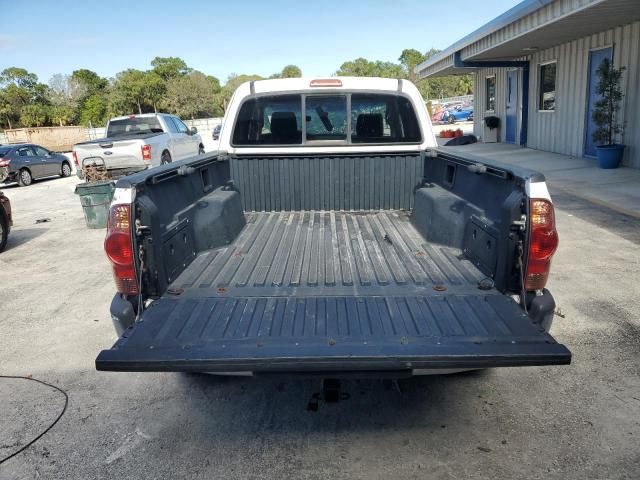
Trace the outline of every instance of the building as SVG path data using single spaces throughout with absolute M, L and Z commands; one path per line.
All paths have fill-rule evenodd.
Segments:
M 625 126 L 619 142 L 627 145 L 623 161 L 624 165 L 640 168 L 640 0 L 526 0 L 415 68 L 420 78 L 473 72 L 475 80 L 474 104 L 475 108 L 474 132 L 479 138 L 485 137 L 484 116 L 495 115 L 501 119 L 498 141 L 574 156 L 595 156 L 595 145 L 590 136 L 594 127 L 590 113 L 597 99 L 595 71 L 603 58 L 610 57 L 615 67 L 626 66 L 622 81 L 623 97 L 619 118 Z

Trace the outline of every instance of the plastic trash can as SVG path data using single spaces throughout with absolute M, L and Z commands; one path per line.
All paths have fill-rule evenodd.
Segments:
M 87 227 L 95 229 L 107 227 L 107 222 L 110 204 L 115 190 L 114 181 L 99 181 L 97 182 L 85 182 L 76 186 L 75 193 L 79 195 Z

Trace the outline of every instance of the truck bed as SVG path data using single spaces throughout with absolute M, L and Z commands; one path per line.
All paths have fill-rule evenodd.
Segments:
M 247 213 L 247 224 L 231 245 L 201 252 L 172 283 L 166 294 L 147 309 L 139 321 L 109 350 L 102 351 L 95 363 L 99 370 L 146 371 L 170 370 L 279 372 L 288 371 L 356 371 L 360 370 L 403 371 L 430 368 L 471 368 L 569 363 L 570 353 L 528 319 L 516 303 L 493 288 L 480 289 L 478 282 L 486 277 L 457 249 L 426 242 L 410 221 L 407 211 L 357 212 L 320 211 Z

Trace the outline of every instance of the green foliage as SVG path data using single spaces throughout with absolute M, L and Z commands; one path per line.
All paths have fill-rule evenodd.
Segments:
M 423 55 L 417 49 L 404 49 L 398 60 L 401 64 L 395 64 L 391 62 L 371 61 L 361 57 L 351 61 L 344 62 L 335 74 L 341 76 L 372 76 L 407 79 L 415 83 L 420 92 L 425 99 L 462 95 L 473 93 L 473 80 L 471 75 L 449 76 L 424 79 L 418 79 L 414 71 L 416 66 L 440 52 L 432 48 Z
M 351 61 L 344 62 L 335 73 L 337 76 L 355 76 L 374 77 L 397 78 L 405 78 L 405 73 L 400 65 L 391 62 L 375 61 L 370 61 L 361 57 Z
M 107 98 L 103 95 L 96 93 L 84 99 L 80 112 L 79 123 L 84 126 L 93 126 L 93 127 L 105 125 L 108 118 L 108 105 Z
M 302 77 L 302 72 L 301 70 L 298 66 L 294 65 L 288 65 L 283 68 L 283 69 L 281 73 L 281 78 L 297 78 Z
M 237 88 L 239 86 L 243 83 L 253 80 L 262 80 L 263 77 L 256 75 L 240 75 L 233 73 L 229 75 L 226 83 L 217 96 L 215 100 L 217 106 L 223 110 L 221 111 L 226 111 L 229 100 Z
M 121 115 L 135 111 L 140 114 L 143 113 L 143 107 L 147 95 L 146 76 L 145 72 L 135 69 L 129 69 L 117 74 L 116 78 L 112 86 L 110 100 L 110 111 Z
M 87 97 L 99 93 L 104 93 L 108 87 L 108 83 L 107 79 L 101 77 L 91 70 L 85 69 L 80 69 L 72 72 L 71 79 L 84 87 Z
M 625 67 L 616 69 L 608 58 L 603 59 L 596 72 L 598 79 L 596 90 L 600 98 L 595 104 L 592 114 L 592 119 L 598 128 L 592 134 L 593 141 L 599 143 L 606 145 L 610 145 L 614 143 L 614 137 L 622 131 L 622 126 L 617 121 L 617 115 L 623 95 L 620 83 Z
M 417 77 L 414 71 L 414 68 L 425 60 L 425 56 L 417 50 L 413 49 L 406 49 L 402 51 L 402 52 L 398 60 L 399 60 L 404 70 L 406 78 L 415 83 L 416 83 Z
M 23 127 L 38 127 L 43 126 L 47 123 L 48 115 L 47 107 L 44 105 L 35 103 L 33 104 L 25 105 L 21 108 L 20 115 L 20 122 Z
M 155 57 L 151 62 L 151 66 L 153 67 L 152 71 L 158 75 L 164 80 L 167 81 L 173 78 L 187 75 L 192 71 L 182 59 L 177 57 Z
M 187 75 L 173 78 L 167 82 L 167 89 L 164 101 L 164 105 L 168 111 L 174 113 L 183 118 L 193 118 L 214 116 L 221 113 L 220 109 L 216 108 L 215 99 L 215 84 L 209 77 L 198 71 L 193 71 Z
M 149 70 L 128 69 L 118 73 L 114 79 L 109 80 L 88 69 L 76 69 L 69 75 L 57 74 L 52 77 L 48 86 L 38 82 L 37 75 L 15 66 L 0 71 L 0 128 L 13 128 L 24 126 L 79 124 L 97 126 L 104 125 L 110 116 L 157 111 L 164 111 L 189 118 L 200 116 L 222 116 L 234 92 L 240 84 L 252 80 L 262 80 L 260 75 L 231 74 L 224 85 L 216 77 L 208 76 L 189 67 L 183 59 L 176 57 L 154 57 Z M 432 49 L 423 54 L 415 49 L 406 49 L 401 52 L 397 63 L 359 58 L 344 62 L 334 74 L 345 76 L 376 76 L 390 78 L 403 78 L 414 82 L 425 98 L 433 98 L 471 93 L 473 89 L 472 79 L 469 75 L 422 79 L 418 79 L 414 72 L 415 66 L 440 51 Z M 297 78 L 302 76 L 302 71 L 298 66 L 291 64 L 269 78 Z

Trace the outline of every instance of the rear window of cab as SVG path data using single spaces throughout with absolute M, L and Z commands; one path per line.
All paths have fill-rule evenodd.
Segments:
M 247 99 L 240 107 L 232 136 L 232 146 L 324 145 L 329 144 L 351 145 L 374 144 L 413 144 L 422 142 L 422 136 L 416 114 L 410 100 L 402 95 L 370 93 L 333 93 L 329 94 L 287 94 L 255 97 Z

